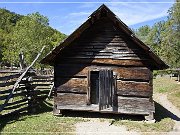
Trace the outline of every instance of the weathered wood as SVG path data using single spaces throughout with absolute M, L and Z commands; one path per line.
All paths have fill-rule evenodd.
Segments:
M 12 102 L 8 103 L 7 106 L 16 105 L 20 103 L 22 103 L 28 101 L 28 99 L 24 98 L 26 99 L 22 99 Z
M 80 76 L 83 77 L 87 77 L 89 68 L 86 68 L 87 65 L 83 64 L 59 64 L 55 66 L 55 76 L 60 77 L 64 78 L 63 77 L 63 76 L 66 77 L 66 76 L 73 77 L 73 76 L 76 77 Z
M 58 93 L 56 97 L 54 97 L 54 100 L 55 104 L 58 104 L 66 106 L 67 105 L 86 105 L 86 101 L 87 97 L 86 96 L 88 95 L 84 94 L 80 94 L 66 93 Z M 71 109 L 70 107 L 69 109 Z
M 33 80 L 38 79 L 53 79 L 54 76 L 49 75 L 51 76 L 47 75 L 48 76 L 43 75 L 39 75 L 37 76 L 33 76 Z
M 19 73 L 23 71 L 19 70 L 0 70 L 0 73 L 6 73 L 4 74 L 9 73 Z
M 129 67 L 129 68 L 114 66 L 95 66 L 91 65 L 91 66 L 83 64 L 59 64 L 54 68 L 58 70 L 56 70 L 55 75 L 63 78 L 63 76 L 66 77 L 76 77 L 80 76 L 82 77 L 86 77 L 88 73 L 88 71 L 93 70 L 95 70 L 110 69 L 117 73 L 117 79 L 126 80 L 135 80 L 148 81 L 152 78 L 150 76 L 151 72 L 148 68 L 144 67 Z
M 88 80 L 87 93 L 87 105 L 90 105 L 91 103 L 91 93 L 90 95 L 91 91 L 91 73 L 92 72 L 88 71 L 88 75 L 87 80 Z
M 15 85 L 13 84 L 17 81 L 9 81 L 11 82 L 0 83 L 0 87 L 7 87 L 13 85 Z
M 41 82 L 45 83 L 43 82 L 48 82 L 49 83 L 54 81 L 51 79 L 33 79 L 32 83 L 33 82 L 36 83 Z
M 114 71 L 115 72 L 117 73 L 117 79 L 128 80 L 142 80 L 146 81 L 144 80 L 149 81 L 151 79 L 150 76 L 151 71 L 147 68 L 143 67 L 139 68 L 134 67 L 132 68 L 115 68 Z
M 8 75 L 1 77 L 0 76 L 0 81 L 9 81 L 7 80 L 18 78 L 20 75 L 20 73 L 16 73 L 11 75 L 6 76 Z
M 28 105 L 28 103 L 26 101 L 25 103 L 17 104 L 13 106 L 7 106 L 3 109 L 6 110 L 16 109 L 26 105 Z
M 117 81 L 117 93 L 118 95 L 131 96 L 147 97 L 151 97 L 152 95 L 152 86 L 150 86 L 150 84 L 146 82 L 142 82 L 126 81 Z
M 12 90 L 13 89 L 9 89 L 5 90 L 0 90 L 0 94 L 9 94 Z M 16 88 L 15 92 L 21 91 L 27 89 L 24 87 L 20 87 Z
M 74 92 L 79 93 L 77 92 L 81 93 L 85 93 L 83 94 L 87 93 L 87 88 L 88 84 L 87 82 L 87 78 L 71 78 L 73 79 L 67 78 L 61 78 L 59 81 L 57 86 L 58 86 L 60 87 L 56 87 L 58 93 L 59 92 Z
M 133 113 L 133 111 L 148 112 L 154 112 L 155 110 L 153 102 L 150 101 L 150 98 L 146 98 L 130 97 L 126 97 L 118 96 L 118 108 L 121 109 L 131 110 Z
M 19 91 L 21 92 L 15 93 L 8 99 L 20 96 L 25 96 L 26 94 L 27 93 L 23 91 Z M 1 95 L 0 98 L 0 100 L 6 100 L 7 99 L 9 95 Z
M 22 107 L 24 108 L 17 109 L 10 112 L 6 113 L 2 115 L 0 115 L 0 117 L 4 117 L 16 114 L 19 114 L 23 112 L 27 111 L 28 107 Z
M 90 59 L 76 58 L 78 59 L 68 58 L 70 59 L 66 58 L 68 59 L 62 59 L 62 61 L 57 62 L 61 64 L 64 63 L 65 60 L 68 65 L 68 63 L 71 64 L 69 63 L 74 64 L 78 64 L 76 63 L 83 64 L 93 64 L 91 65 L 95 64 L 110 65 L 125 66 L 136 66 L 134 67 L 142 66 L 140 67 L 145 66 L 144 62 L 146 61 L 144 60 L 120 60 L 104 59 L 100 59 L 102 58 L 96 59 Z
M 117 89 L 120 90 L 130 90 L 145 91 L 152 91 L 152 88 L 148 82 L 142 82 L 128 81 L 122 81 L 118 80 L 117 83 Z
M 111 108 L 101 110 L 100 112 L 116 113 L 131 114 L 140 114 L 147 115 L 151 112 L 155 112 L 154 103 L 149 101 L 149 98 L 145 98 L 129 97 L 118 97 L 118 108 L 115 109 Z M 94 111 L 98 111 L 99 113 L 99 106 L 97 105 L 93 105 L 75 104 L 71 104 L 62 105 L 61 103 L 57 103 L 57 109 L 64 109 L 81 110 Z

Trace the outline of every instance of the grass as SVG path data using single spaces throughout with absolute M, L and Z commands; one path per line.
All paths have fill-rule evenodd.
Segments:
M 175 105 L 179 110 L 180 108 L 180 83 L 176 83 L 178 82 L 173 79 L 172 80 L 169 78 L 161 77 L 163 78 L 160 78 L 154 79 L 154 93 L 157 93 L 155 92 L 160 93 L 167 94 L 168 100 L 174 104 L 172 105 Z
M 167 132 L 171 131 L 174 125 L 174 123 L 170 118 L 167 118 L 163 119 L 159 122 L 153 123 L 141 122 L 125 121 L 122 120 L 116 121 L 113 123 L 118 126 L 119 125 L 123 125 L 127 127 L 128 129 L 128 130 L 140 132 L 149 132 L 151 134 L 153 132 Z
M 176 91 L 168 95 L 168 100 L 171 101 L 173 105 L 175 105 L 180 111 L 180 89 L 179 87 L 179 91 Z M 179 83 L 179 85 L 180 85 L 180 84 Z
M 37 112 L 36 114 L 32 114 L 26 115 L 28 114 L 16 116 L 12 116 L 1 119 L 0 124 L 0 131 L 3 132 L 7 133 L 8 132 L 15 132 L 16 134 L 24 132 L 25 133 L 31 132 L 31 134 L 38 134 L 38 132 L 59 132 L 63 134 L 65 134 L 69 132 L 73 132 L 75 130 L 74 128 L 74 124 L 81 121 L 85 121 L 81 118 L 76 118 L 78 117 L 70 118 L 72 117 L 54 116 L 52 113 L 52 104 L 50 103 L 43 103 L 41 106 L 41 107 Z
M 154 84 L 153 90 L 154 88 L 154 93 L 158 92 L 159 93 L 166 93 L 167 94 L 173 92 L 178 88 L 180 89 L 180 85 L 174 80 L 172 80 L 169 78 L 163 77 L 158 78 L 154 79 L 153 86 Z

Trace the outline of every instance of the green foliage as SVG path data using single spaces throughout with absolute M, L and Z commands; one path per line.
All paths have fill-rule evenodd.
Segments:
M 48 26 L 49 24 L 49 19 L 46 17 L 42 15 L 38 12 L 30 14 L 26 15 L 28 16 L 37 22 L 38 22 L 43 25 Z
M 180 67 L 180 43 L 180 3 L 176 2 L 173 6 L 173 7 L 169 9 L 168 14 L 169 12 L 168 20 L 166 21 L 161 21 L 157 23 L 155 23 L 152 27 L 146 26 L 148 25 L 140 27 L 136 32 L 135 32 L 138 37 L 145 43 L 151 47 L 154 52 L 158 55 L 169 65 L 173 68 L 178 67 Z
M 0 60 L 1 60 L 5 63 L 9 63 L 10 65 L 14 65 L 18 66 L 19 60 L 19 52 L 23 52 L 25 56 L 25 60 L 28 66 L 31 62 L 32 62 L 38 53 L 45 44 L 46 47 L 44 52 L 43 50 L 43 54 L 40 59 L 43 57 L 62 40 L 66 37 L 65 35 L 52 28 L 48 26 L 49 22 L 48 18 L 42 15 L 37 12 L 35 13 L 29 14 L 26 16 L 21 16 L 11 12 L 5 9 L 0 9 L 0 14 L 1 18 L 3 18 L 2 22 L 0 24 L 0 32 L 1 36 L 0 41 L 0 48 L 3 52 L 0 52 Z M 39 64 L 39 62 L 38 61 L 35 66 L 38 68 L 43 66 Z

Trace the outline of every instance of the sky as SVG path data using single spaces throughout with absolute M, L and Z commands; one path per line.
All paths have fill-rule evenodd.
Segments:
M 11 11 L 19 14 L 26 15 L 34 12 L 38 12 L 43 15 L 48 17 L 49 19 L 50 26 L 59 31 L 68 35 L 70 34 L 82 24 L 88 17 L 91 13 L 97 9 L 100 5 L 104 3 L 107 6 L 126 24 L 131 28 L 139 28 L 139 27 L 144 25 L 148 25 L 152 26 L 155 22 L 159 21 L 164 20 L 166 19 L 168 14 L 167 12 L 170 7 L 172 7 L 174 0 L 0 0 L 0 8 L 5 8 Z

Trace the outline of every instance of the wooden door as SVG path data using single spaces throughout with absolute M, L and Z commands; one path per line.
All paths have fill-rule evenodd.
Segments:
M 113 74 L 113 71 L 111 70 L 103 70 L 99 71 L 99 110 L 101 110 L 112 107 L 113 106 L 114 94 L 116 93 L 115 90 Z

